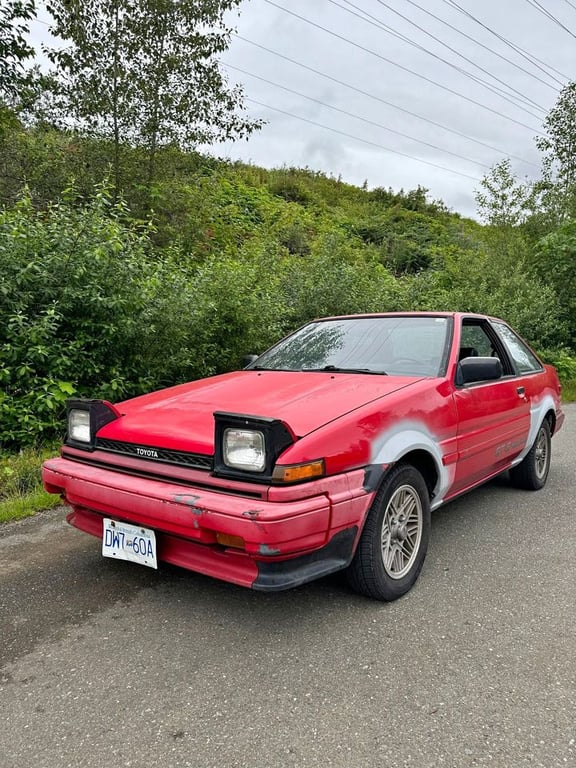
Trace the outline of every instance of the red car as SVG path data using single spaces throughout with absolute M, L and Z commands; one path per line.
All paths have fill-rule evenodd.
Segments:
M 379 600 L 394 600 L 408 591 L 417 579 L 426 555 L 432 510 L 508 469 L 514 485 L 536 491 L 545 485 L 550 467 L 551 437 L 563 423 L 558 376 L 502 320 L 463 313 L 394 313 L 326 318 L 309 323 L 254 360 L 246 369 L 180 385 L 114 405 L 100 400 L 71 400 L 68 404 L 68 434 L 60 456 L 43 464 L 43 479 L 47 491 L 60 494 L 72 508 L 67 518 L 72 525 L 102 539 L 102 554 L 155 567 L 162 561 L 258 590 L 283 590 L 345 568 L 353 589 Z

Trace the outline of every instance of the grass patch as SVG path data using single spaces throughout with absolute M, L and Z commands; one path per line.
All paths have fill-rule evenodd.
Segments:
M 572 402 L 576 401 L 576 378 L 568 381 L 563 382 L 562 389 L 562 399 L 564 403 Z
M 35 514 L 40 511 L 55 507 L 62 503 L 60 497 L 54 494 L 49 494 L 41 488 L 20 496 L 14 496 L 0 501 L 0 524 L 6 522 L 21 519 Z
M 41 448 L 26 448 L 15 454 L 0 455 L 0 523 L 23 518 L 32 515 L 41 510 L 51 508 L 61 503 L 57 495 L 46 493 L 42 487 L 40 470 L 43 461 L 57 453 L 57 448 L 54 444 Z

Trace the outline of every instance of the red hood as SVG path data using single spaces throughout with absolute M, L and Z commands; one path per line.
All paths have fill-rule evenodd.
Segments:
M 317 372 L 241 371 L 184 384 L 126 401 L 117 406 L 123 415 L 100 430 L 99 437 L 170 449 L 213 454 L 214 411 L 225 411 L 240 414 L 281 419 L 300 437 L 365 404 L 415 383 L 419 380 L 413 377 Z

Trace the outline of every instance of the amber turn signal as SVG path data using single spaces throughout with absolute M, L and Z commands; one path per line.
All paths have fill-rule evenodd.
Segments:
M 243 549 L 245 548 L 245 542 L 243 538 L 239 536 L 221 533 L 216 533 L 216 539 L 219 544 L 223 546 L 228 547 Z
M 273 480 L 277 482 L 290 483 L 311 479 L 317 477 L 323 476 L 325 472 L 324 464 L 324 460 L 317 460 L 312 462 L 288 466 L 276 466 L 273 473 Z

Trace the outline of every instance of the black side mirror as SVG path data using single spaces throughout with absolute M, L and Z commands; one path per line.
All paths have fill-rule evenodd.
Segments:
M 258 359 L 258 355 L 253 354 L 244 355 L 241 361 L 241 365 L 242 369 L 245 369 L 253 363 Z
M 468 357 L 461 360 L 458 365 L 458 383 L 462 385 L 477 382 L 496 380 L 500 379 L 503 375 L 502 366 L 500 359 L 496 357 Z

